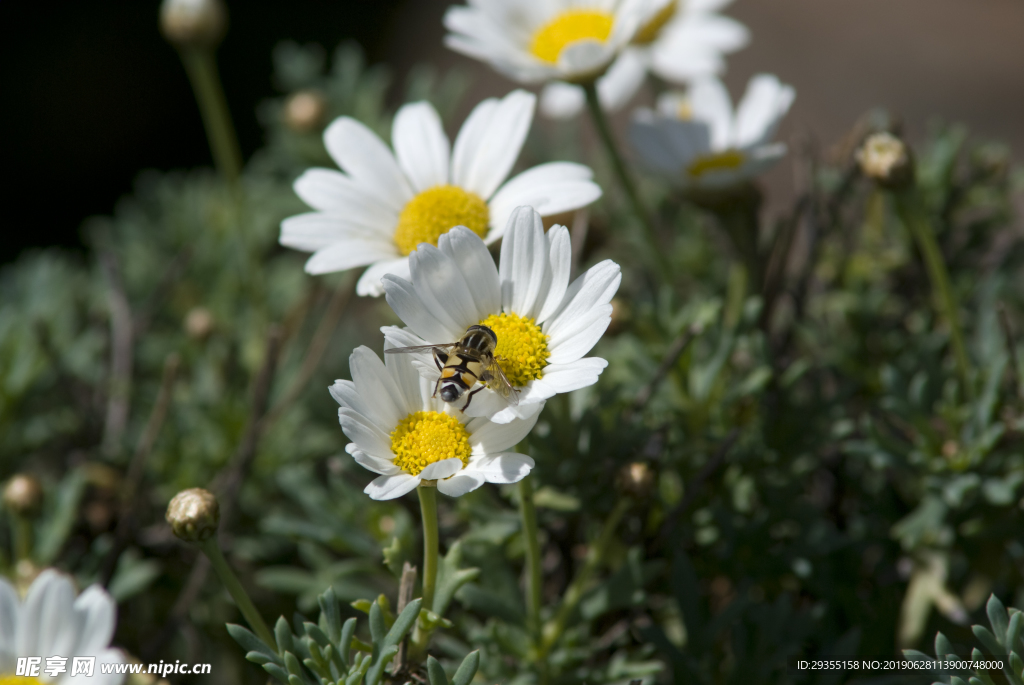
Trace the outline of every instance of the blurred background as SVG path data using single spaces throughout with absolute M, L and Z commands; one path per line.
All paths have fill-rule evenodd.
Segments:
M 177 56 L 157 31 L 158 0 L 82 1 L 58 3 L 0 2 L 0 87 L 5 105 L 0 109 L 0 184 L 6 230 L 0 245 L 0 263 L 12 262 L 24 249 L 49 245 L 80 246 L 79 227 L 86 216 L 109 213 L 142 168 L 187 168 L 211 163 L 197 108 Z M 728 58 L 727 84 L 736 99 L 753 73 L 770 72 L 796 87 L 798 97 L 780 138 L 831 145 L 869 108 L 882 105 L 901 118 L 911 139 L 921 139 L 934 112 L 941 112 L 946 121 L 967 123 L 976 137 L 1006 141 L 1017 160 L 1024 149 L 1024 3 L 1020 0 L 736 0 L 726 12 L 752 29 L 752 45 Z M 230 2 L 231 26 L 219 53 L 221 72 L 245 156 L 263 143 L 255 106 L 278 92 L 270 78 L 272 48 L 282 39 L 319 43 L 329 50 L 346 39 L 362 44 L 370 62 L 386 62 L 401 74 L 416 62 L 429 61 L 442 69 L 457 65 L 472 75 L 474 88 L 464 105 L 468 108 L 482 96 L 506 93 L 513 85 L 482 66 L 443 48 L 441 17 L 451 0 L 251 0 Z M 782 202 L 791 185 L 792 168 L 783 163 L 766 180 Z

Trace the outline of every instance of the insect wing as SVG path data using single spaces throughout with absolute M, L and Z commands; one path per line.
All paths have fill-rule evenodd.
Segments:
M 519 402 L 519 392 L 510 382 L 507 378 L 498 362 L 493 358 L 488 362 L 487 370 L 490 377 L 487 383 L 487 387 L 491 388 L 501 395 L 512 406 L 517 406 Z
M 407 353 L 428 352 L 434 349 L 447 350 L 455 347 L 460 343 L 456 342 L 451 343 L 415 346 L 385 349 L 385 354 L 402 353 Z

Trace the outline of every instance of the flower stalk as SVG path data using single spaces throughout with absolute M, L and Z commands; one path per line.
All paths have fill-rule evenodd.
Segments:
M 541 632 L 540 613 L 541 606 L 542 574 L 540 554 L 539 533 L 534 497 L 533 476 L 527 476 L 518 483 L 521 516 L 526 545 L 527 617 L 528 628 L 536 645 L 540 645 Z
M 246 621 L 260 639 L 269 646 L 276 648 L 276 640 L 225 558 L 214 535 L 198 543 L 200 548 L 210 561 L 212 566 L 223 584 L 241 611 Z
M 186 71 L 199 107 L 215 164 L 219 172 L 229 184 L 235 185 L 239 182 L 242 166 L 241 153 L 222 85 L 219 76 L 213 49 L 204 45 L 184 45 L 178 50 Z
M 422 485 L 416 488 L 420 502 L 424 544 L 422 608 L 432 612 L 438 571 L 439 541 L 437 507 L 437 488 L 432 485 Z M 410 648 L 410 657 L 417 661 L 422 661 L 425 655 L 431 632 L 422 626 L 420 621 L 417 621 Z

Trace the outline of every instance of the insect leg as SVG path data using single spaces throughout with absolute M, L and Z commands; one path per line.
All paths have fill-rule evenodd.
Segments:
M 438 391 L 441 383 L 443 379 L 439 376 L 435 384 L 435 388 L 432 397 L 436 397 Z
M 441 350 L 440 348 L 436 347 L 432 348 L 432 352 L 435 364 L 437 366 L 438 370 L 442 370 L 443 366 L 447 363 L 448 359 L 448 354 Z
M 467 409 L 474 395 L 483 390 L 486 386 L 481 384 L 479 387 L 472 391 L 468 394 L 467 401 L 462 408 L 463 413 Z

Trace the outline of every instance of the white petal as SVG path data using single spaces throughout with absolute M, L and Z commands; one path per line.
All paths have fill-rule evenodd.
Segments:
M 575 280 L 567 289 L 563 305 L 543 326 L 544 332 L 550 336 L 553 344 L 560 343 L 583 326 L 589 324 L 591 314 L 595 308 L 609 303 L 617 290 L 621 281 L 621 274 L 619 266 L 611 260 L 605 260 L 590 269 Z
M 470 433 L 470 442 L 474 454 L 487 454 L 507 450 L 520 442 L 532 429 L 539 417 L 541 407 L 535 407 L 530 417 L 503 424 L 494 423 L 484 418 L 474 418 L 465 426 Z
M 353 409 L 343 407 L 339 409 L 339 422 L 345 435 L 363 451 L 378 458 L 388 458 L 391 454 L 391 442 L 389 433 Z
M 345 238 L 316 251 L 307 261 L 305 265 L 305 271 L 310 274 L 316 275 L 341 271 L 360 266 L 385 262 L 390 262 L 396 255 L 396 251 L 378 241 L 370 241 L 352 238 Z
M 690 45 L 717 53 L 731 53 L 746 46 L 750 39 L 750 32 L 743 24 L 729 17 L 711 14 L 692 14 L 681 22 L 673 22 L 666 27 L 656 46 L 659 49 L 669 45 L 678 46 Z
M 535 467 L 535 462 L 530 456 L 514 452 L 505 452 L 501 453 L 490 454 L 471 461 L 465 470 L 469 474 L 481 474 L 487 482 L 501 484 L 514 483 L 519 481 L 530 473 L 531 469 Z
M 598 79 L 596 86 L 602 109 L 609 112 L 616 112 L 627 104 L 635 95 L 643 83 L 646 73 L 646 62 L 639 49 L 626 49 L 612 64 L 604 75 Z
M 419 405 L 419 398 L 405 397 L 389 371 L 375 353 L 367 347 L 361 346 L 351 352 L 349 364 L 352 380 L 357 391 L 366 398 L 367 405 L 373 413 L 364 416 L 379 427 L 395 426 L 410 413 L 410 409 Z
M 96 662 L 92 676 L 81 674 L 71 678 L 67 674 L 56 682 L 60 685 L 121 685 L 125 679 L 125 675 L 113 673 L 107 674 L 102 673 L 101 664 L 116 664 L 125 663 L 126 659 L 122 651 L 115 648 L 109 648 L 90 655 L 96 656 Z M 67 665 L 69 674 L 73 665 L 70 659 Z
M 421 480 L 434 480 L 448 478 L 463 469 L 463 462 L 457 457 L 453 457 L 429 464 L 418 474 Z
M 14 665 L 6 663 L 9 658 L 19 656 L 14 653 L 16 638 L 19 633 L 19 599 L 16 589 L 5 579 L 0 577 L 0 671 Z
M 352 223 L 367 226 L 375 226 L 391 231 L 397 222 L 398 214 L 394 209 L 375 199 L 373 195 L 343 173 L 332 169 L 312 168 L 305 171 L 294 183 L 293 187 L 297 195 L 307 204 L 317 210 L 339 213 Z
M 359 450 L 354 450 L 351 454 L 353 458 L 359 465 L 372 472 L 381 475 L 389 476 L 396 475 L 403 473 L 401 469 L 390 460 L 373 456 Z
M 413 192 L 407 180 L 401 171 L 391 151 L 384 142 L 362 123 L 349 117 L 341 117 L 333 122 L 324 132 L 324 143 L 329 153 L 342 169 L 347 172 L 357 184 L 395 212 L 400 212 L 404 206 L 413 196 Z
M 396 114 L 392 131 L 392 142 L 399 165 L 411 182 L 415 191 L 421 192 L 432 187 L 448 183 L 449 169 L 450 143 L 444 132 L 442 123 L 436 111 L 429 103 L 421 102 L 403 106 Z
M 293 216 L 282 221 L 280 243 L 286 247 L 306 251 L 315 251 L 347 239 L 355 240 L 379 246 L 381 250 L 398 255 L 390 233 L 385 233 L 372 226 L 368 226 L 357 222 L 344 214 L 321 212 L 313 212 Z
M 66 648 L 74 645 L 65 645 L 69 628 L 72 633 L 78 627 L 71 610 L 75 597 L 75 592 L 71 581 L 65 576 L 55 571 L 48 569 L 38 576 L 29 589 L 21 614 L 19 642 L 19 650 L 24 655 L 50 656 L 56 654 L 64 655 L 62 651 L 55 651 L 55 647 Z
M 438 248 L 453 261 L 458 271 L 463 274 L 467 283 L 472 285 L 468 290 L 476 305 L 477 318 L 481 319 L 500 310 L 501 304 L 500 284 L 498 270 L 490 253 L 481 239 L 471 231 L 462 227 L 458 227 L 439 237 Z
M 410 257 L 410 267 L 413 286 L 420 300 L 438 320 L 440 324 L 451 330 L 465 329 L 470 325 L 476 324 L 481 318 L 479 310 L 471 292 L 473 287 L 472 282 L 468 282 L 456 261 L 436 247 L 423 244 Z M 453 231 L 472 233 L 467 229 L 457 227 Z
M 581 39 L 567 45 L 559 54 L 557 66 L 560 73 L 564 75 L 567 80 L 583 78 L 600 75 L 608 66 L 614 58 L 616 53 L 610 48 L 609 44 L 592 39 Z
M 579 115 L 585 105 L 585 93 L 581 86 L 558 81 L 554 81 L 545 85 L 541 92 L 540 98 L 539 109 L 545 117 L 553 119 L 569 119 Z
M 709 46 L 690 42 L 679 45 L 673 45 L 671 49 L 658 49 L 652 53 L 651 64 L 651 71 L 662 79 L 674 83 L 683 84 L 719 75 L 725 70 L 726 64 L 719 51 Z
M 536 319 L 537 323 L 542 323 L 549 317 L 555 313 L 561 305 L 569 283 L 571 267 L 571 242 L 568 229 L 563 226 L 553 226 L 546 234 L 548 245 L 548 263 L 551 276 L 548 284 L 546 296 L 542 293 L 542 299 Z
M 483 113 L 476 118 L 477 109 L 470 116 L 456 140 L 453 164 L 453 180 L 455 184 L 487 200 L 507 177 L 519 154 L 531 124 L 536 99 L 533 94 L 520 90 L 515 90 L 496 103 L 484 102 L 477 106 Z
M 630 141 L 645 165 L 655 171 L 672 176 L 680 174 L 699 156 L 710 150 L 710 127 L 703 122 L 684 121 L 657 115 L 647 110 L 640 110 L 635 115 L 629 129 Z
M 532 206 L 543 217 L 570 211 L 584 207 L 599 199 L 602 193 L 600 187 L 592 181 L 592 172 L 587 166 L 566 162 L 552 162 L 536 166 L 517 175 L 500 188 L 490 202 L 492 230 L 488 237 L 489 243 L 503 236 L 508 224 L 509 218 L 517 206 Z
M 419 485 L 420 478 L 404 473 L 394 475 L 381 475 L 366 486 L 363 492 L 378 501 L 395 499 L 409 493 Z
M 485 481 L 483 475 L 478 473 L 468 473 L 463 471 L 447 479 L 438 481 L 437 488 L 441 493 L 451 497 L 459 497 L 480 487 Z
M 92 585 L 79 595 L 74 604 L 75 610 L 82 614 L 85 618 L 76 649 L 76 654 L 83 655 L 92 655 L 97 654 L 108 647 L 113 636 L 116 622 L 116 604 L 112 597 L 99 585 Z
M 543 377 L 533 382 L 537 397 L 550 397 L 556 394 L 568 392 L 592 385 L 596 382 L 600 374 L 607 365 L 607 361 L 601 358 L 592 357 L 578 360 L 569 364 L 561 365 L 550 365 L 545 368 Z
M 730 146 L 733 127 L 732 105 L 728 92 L 722 82 L 716 78 L 705 78 L 695 83 L 690 90 L 690 103 L 694 119 L 706 123 L 710 128 L 712 150 L 724 150 Z
M 466 329 L 450 323 L 442 323 L 429 309 L 414 286 L 410 281 L 392 276 L 386 276 L 383 281 L 387 302 L 398 317 L 417 335 L 429 344 L 442 344 L 452 342 Z
M 530 207 L 520 207 L 515 210 L 509 220 L 502 244 L 499 265 L 503 309 L 507 312 L 514 312 L 523 316 L 535 317 L 534 306 L 551 277 L 548 261 L 547 244 L 540 215 Z
M 378 262 L 370 266 L 360 278 L 357 284 L 357 294 L 361 296 L 369 296 L 378 297 L 384 293 L 384 287 L 380 280 L 386 275 L 392 275 L 399 278 L 408 279 L 410 275 L 408 257 L 401 258 Z
M 581 326 L 573 326 L 571 332 L 563 331 L 556 343 L 553 337 L 549 345 L 551 352 L 547 364 L 564 364 L 576 361 L 589 352 L 603 335 L 611 321 L 611 305 L 597 306 L 589 321 Z
M 792 87 L 781 84 L 774 75 L 760 74 L 751 79 L 737 112 L 734 136 L 735 144 L 741 148 L 764 143 L 771 139 L 781 119 L 788 111 L 795 97 L 795 92 Z

